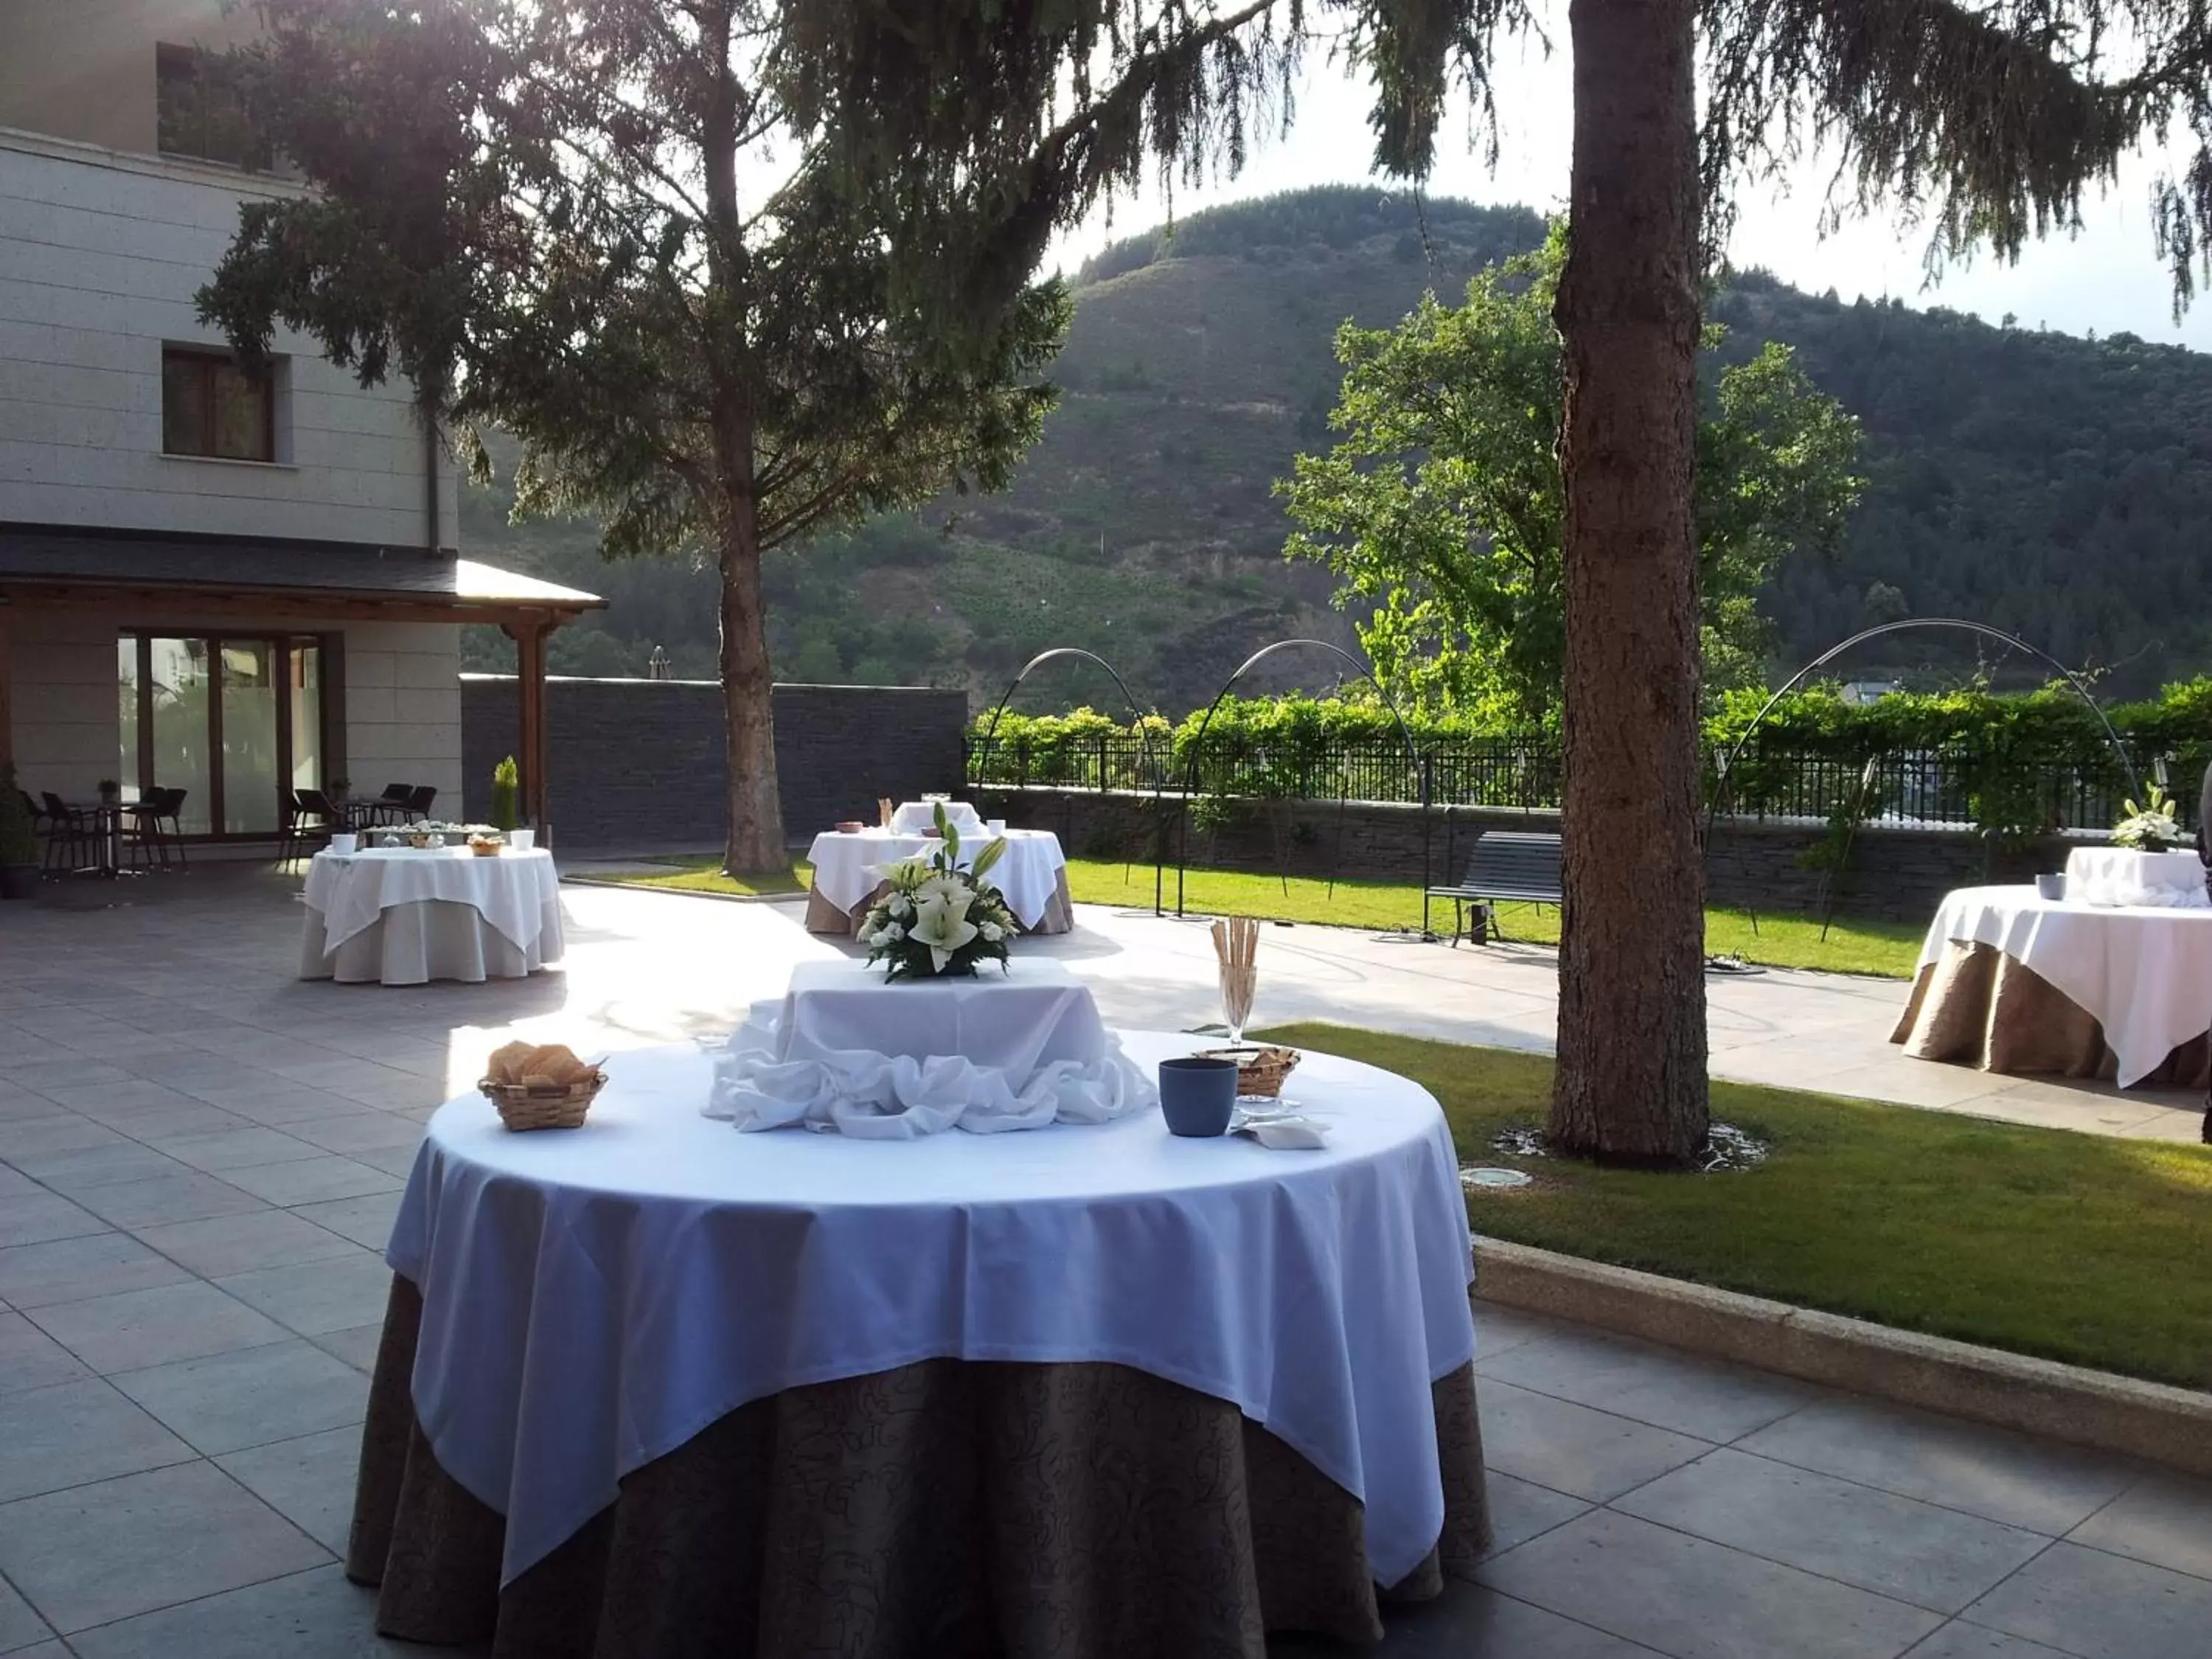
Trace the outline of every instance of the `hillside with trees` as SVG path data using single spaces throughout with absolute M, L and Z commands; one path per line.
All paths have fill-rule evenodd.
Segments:
M 951 500 L 766 559 L 771 648 L 781 678 L 963 684 L 988 701 L 1028 655 L 1055 643 L 1094 648 L 1172 714 L 1203 702 L 1250 649 L 1296 631 L 1351 642 L 1326 569 L 1283 560 L 1291 525 L 1273 488 L 1301 452 L 1326 451 L 1340 377 L 1332 343 L 1340 324 L 1394 325 L 1428 289 L 1458 305 L 1474 271 L 1541 240 L 1534 213 L 1330 187 L 1218 209 L 1111 245 L 1077 273 L 1075 323 L 1054 372 L 1062 398 L 1006 495 Z M 1866 492 L 1834 552 L 1787 560 L 1760 596 L 1782 672 L 1858 628 L 1898 616 L 1961 615 L 2013 629 L 2130 696 L 2212 665 L 2212 565 L 2200 551 L 2212 510 L 2212 358 L 2121 335 L 2094 341 L 1932 310 L 1808 295 L 1753 271 L 1737 275 L 1711 299 L 1708 314 L 1729 330 L 1712 368 L 1750 361 L 1770 339 L 1790 344 L 1813 383 L 1861 420 Z M 554 638 L 555 672 L 639 675 L 657 643 L 683 678 L 714 673 L 712 576 L 676 560 L 602 563 L 587 523 L 507 523 L 504 490 L 472 491 L 465 503 L 464 538 L 472 555 L 592 589 L 612 600 L 609 611 Z M 1973 665 L 1922 634 L 1851 660 L 1850 675 L 1942 680 Z M 1111 688 L 1070 675 L 1037 695 L 1109 702 Z M 470 642 L 471 666 L 504 665 L 507 650 L 495 635 Z M 1329 685 L 1324 665 L 1288 664 L 1283 679 Z

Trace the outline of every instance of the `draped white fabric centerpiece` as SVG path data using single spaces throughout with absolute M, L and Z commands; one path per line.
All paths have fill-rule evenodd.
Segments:
M 1055 961 L 1023 958 L 1002 974 L 887 983 L 882 975 L 855 961 L 800 964 L 783 999 L 757 1004 L 717 1056 L 707 1115 L 751 1131 L 798 1125 L 861 1138 L 913 1139 L 956 1127 L 980 1133 L 1107 1121 L 1156 1106 L 1157 1089 L 1103 1024 L 1089 990 Z

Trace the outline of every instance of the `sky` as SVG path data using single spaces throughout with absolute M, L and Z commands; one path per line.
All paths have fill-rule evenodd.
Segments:
M 2125 330 L 2148 339 L 2212 350 L 2212 293 L 2200 299 L 2177 326 L 2172 317 L 2171 277 L 2153 249 L 2149 197 L 2159 160 L 2136 157 L 2107 191 L 2084 197 L 2081 233 L 2030 244 L 2014 266 L 1984 251 L 1969 263 L 1951 264 L 1931 288 L 1923 268 L 1928 233 L 1889 213 L 1852 218 L 1825 238 L 1820 226 L 1832 163 L 1811 157 L 1775 184 L 1747 185 L 1739 191 L 1737 226 L 1728 252 L 1736 266 L 1764 266 L 1793 285 L 1818 294 L 1833 287 L 1843 299 L 1897 297 L 1915 308 L 1942 306 L 1998 322 L 2012 313 L 2021 326 L 2106 335 Z M 1570 88 L 1565 50 L 1550 57 L 1515 45 L 1498 65 L 1501 154 L 1494 173 L 1470 147 L 1463 115 L 1448 123 L 1427 195 L 1563 209 L 1568 184 Z M 1368 170 L 1367 92 L 1316 57 L 1309 61 L 1297 92 L 1297 118 L 1287 137 L 1269 139 L 1237 177 L 1174 191 L 1171 214 L 1315 185 L 1372 182 L 1379 191 L 1406 187 Z M 1107 243 L 1169 219 L 1170 198 L 1151 188 L 1099 211 L 1058 245 L 1054 256 L 1068 271 Z

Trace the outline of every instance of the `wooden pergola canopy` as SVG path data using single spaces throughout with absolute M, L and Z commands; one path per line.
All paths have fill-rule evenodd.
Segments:
M 544 726 L 545 639 L 554 629 L 606 603 L 598 596 L 427 549 L 0 527 L 0 762 L 12 757 L 12 635 L 29 612 L 108 614 L 137 628 L 349 622 L 477 623 L 497 626 L 516 642 L 519 680 L 520 811 L 544 833 L 548 750 Z

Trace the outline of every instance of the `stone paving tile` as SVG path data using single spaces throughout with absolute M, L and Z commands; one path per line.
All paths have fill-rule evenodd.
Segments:
M 121 1394 L 101 1380 L 91 1378 L 0 1396 L 0 1502 L 190 1461 L 192 1450 Z
M 1943 1613 L 1955 1614 L 2048 1546 L 2045 1536 L 1723 1448 L 1614 1501 L 1613 1508 L 1668 1527 Z
M 312 1158 L 228 1171 L 223 1179 L 262 1200 L 287 1207 L 395 1190 L 403 1184 L 398 1178 L 356 1161 L 332 1154 Z
M 1601 1510 L 1488 1561 L 1479 1571 L 1482 1583 L 1684 1659 L 1893 1659 L 1943 1621 L 1936 1613 L 1626 1516 Z
M 2074 1659 L 2058 1650 L 2019 1638 L 1956 1620 L 1909 1650 L 1905 1659 Z
M 76 1380 L 91 1375 L 88 1368 L 73 1354 L 49 1337 L 18 1311 L 0 1312 L 0 1395 Z
M 355 1480 L 360 1466 L 363 1431 L 357 1423 L 290 1438 L 276 1440 L 216 1457 L 214 1461 L 224 1470 L 333 1553 L 343 1556 L 352 1516 Z
M 354 1249 L 349 1255 L 226 1277 L 214 1281 L 222 1291 L 305 1335 L 319 1335 L 364 1325 L 381 1318 L 390 1292 L 391 1272 L 379 1255 L 364 1249 Z
M 1708 1441 L 1728 1443 L 1784 1417 L 1818 1396 L 1813 1388 L 1627 1338 L 1570 1331 L 1543 1337 L 1478 1359 L 1478 1373 Z
M 2061 1541 L 1968 1608 L 1965 1616 L 1969 1621 L 2047 1644 L 2083 1659 L 2183 1659 L 2212 1648 L 2212 1581 Z
M 2212 1482 L 2188 1480 L 2179 1475 L 2160 1474 L 2148 1478 L 2097 1513 L 2068 1535 L 2069 1540 L 2208 1579 L 2212 1579 Z M 2212 1648 L 2212 1632 L 2208 1632 L 2208 1648 Z
M 33 1644 L 47 1647 L 52 1630 L 11 1586 L 0 1581 L 0 1653 L 18 1653 Z M 64 1651 L 54 1644 L 50 1650 L 58 1656 Z
M 374 1632 L 374 1591 L 349 1583 L 334 1565 L 284 1577 L 76 1634 L 70 1644 L 83 1659 L 418 1659 L 426 1653 L 468 1656 L 469 1649 L 428 1649 L 380 1638 Z
M 383 1110 L 365 1110 L 355 1114 L 301 1123 L 293 1133 L 296 1138 L 329 1152 L 355 1157 L 371 1152 L 404 1147 L 410 1153 L 422 1139 L 422 1125 Z
M 58 1194 L 42 1193 L 14 1198 L 0 1206 L 0 1249 L 73 1237 L 107 1231 L 107 1224 L 93 1213 Z
M 264 1200 L 222 1179 L 179 1167 L 179 1173 L 94 1188 L 76 1195 L 82 1206 L 117 1227 L 132 1228 L 242 1212 L 265 1206 Z
M 295 1206 L 294 1213 L 361 1245 L 380 1253 L 389 1241 L 401 1194 L 396 1187 L 392 1191 L 359 1198 Z
M 1494 1535 L 1490 1554 L 1498 1554 L 1590 1510 L 1592 1503 L 1544 1487 L 1492 1468 L 1487 1472 L 1487 1493 Z
M 38 1612 L 63 1635 L 323 1565 L 330 1554 L 211 1464 L 197 1462 L 0 1504 L 0 1568 Z
M 117 1143 L 64 1151 L 31 1154 L 19 1153 L 7 1160 L 12 1167 L 64 1196 L 76 1197 L 102 1187 L 145 1181 L 185 1173 L 185 1166 L 151 1148 L 127 1139 Z
M 317 1346 L 365 1374 L 373 1376 L 383 1332 L 381 1320 L 377 1323 L 319 1334 L 311 1339 Z
M 1838 1396 L 1818 1403 L 1739 1442 L 1740 1449 L 2053 1536 L 2065 1533 L 2136 1482 L 2138 1472 L 2117 1459 L 1870 1401 Z
M 108 1231 L 0 1249 L 0 1297 L 18 1310 L 187 1281 L 192 1277 L 182 1267 L 124 1233 Z
M 94 1146 L 130 1145 L 128 1138 L 79 1114 L 64 1111 L 41 1098 L 42 1115 L 0 1121 L 0 1158 L 11 1161 L 19 1157 L 78 1150 Z
M 289 1134 L 260 1126 L 250 1125 L 173 1139 L 164 1138 L 157 1143 L 163 1152 L 180 1164 L 205 1173 L 221 1174 L 232 1170 L 305 1158 L 318 1155 L 319 1148 Z
M 1597 1502 L 1611 1499 L 1711 1450 L 1710 1443 L 1507 1384 L 1485 1379 L 1478 1388 L 1486 1457 L 1491 1467 L 1558 1492 Z
M 363 1377 L 353 1368 L 303 1340 L 295 1339 L 260 1347 L 239 1350 L 109 1376 L 109 1382 L 201 1454 L 211 1456 L 356 1424 L 365 1415 L 367 1389 Z
M 137 1229 L 135 1237 L 196 1274 L 213 1279 L 269 1268 L 287 1267 L 355 1254 L 359 1246 L 288 1211 L 264 1208 L 243 1213 Z M 4 1283 L 4 1264 L 0 1264 L 0 1283 Z
M 101 1373 L 135 1369 L 282 1340 L 289 1334 L 281 1326 L 207 1282 L 136 1291 L 31 1310 L 27 1317 Z

